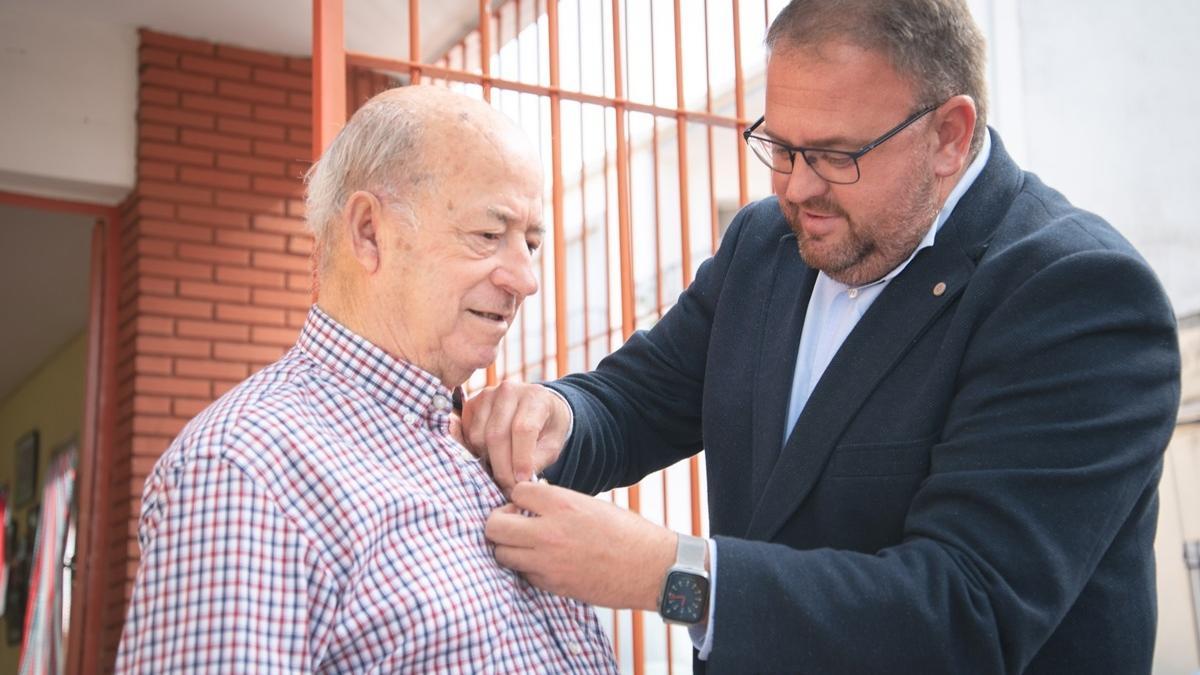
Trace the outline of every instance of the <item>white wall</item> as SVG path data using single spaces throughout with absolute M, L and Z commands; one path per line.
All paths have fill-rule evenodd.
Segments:
M 120 26 L 76 17 L 72 14 L 23 8 L 0 3 L 0 92 L 4 93 L 0 111 L 0 190 L 115 205 L 133 188 L 135 177 L 137 69 L 137 34 L 133 26 Z
M 1161 0 L 1139 3 L 1122 0 L 1073 0 L 1037 1 L 993 0 L 992 5 L 1002 14 L 1015 5 L 1019 34 L 1023 117 L 1012 125 L 1022 137 L 1013 139 L 1024 156 L 1017 159 L 1074 202 L 1105 217 L 1142 252 L 1163 281 L 1180 316 L 1200 311 L 1200 168 L 1200 89 L 1194 84 L 1200 57 L 1200 4 L 1193 0 Z M 996 120 L 1002 134 L 1006 133 L 1008 119 Z

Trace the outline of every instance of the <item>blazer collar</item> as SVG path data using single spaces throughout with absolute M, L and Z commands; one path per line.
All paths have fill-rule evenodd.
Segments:
M 815 273 L 798 260 L 788 261 L 785 250 L 776 251 L 777 271 L 762 330 L 764 335 L 757 369 L 753 429 L 753 493 L 761 496 L 747 524 L 746 538 L 765 540 L 772 538 L 811 492 L 839 439 L 868 396 L 934 320 L 953 303 L 967 283 L 1022 182 L 1022 173 L 1008 156 L 994 131 L 992 154 L 982 172 L 939 232 L 933 247 L 921 251 L 889 285 L 853 329 L 821 377 L 781 451 L 778 447 L 793 369 L 782 364 L 793 364 Z M 795 251 L 794 238 L 781 238 L 781 247 Z

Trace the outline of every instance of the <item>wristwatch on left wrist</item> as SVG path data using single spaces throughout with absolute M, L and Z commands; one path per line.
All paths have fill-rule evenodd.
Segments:
M 678 534 L 676 561 L 668 570 L 659 604 L 659 612 L 665 622 L 687 625 L 697 624 L 707 619 L 710 588 L 709 576 L 705 568 L 705 561 L 708 545 L 705 539 L 682 534 Z

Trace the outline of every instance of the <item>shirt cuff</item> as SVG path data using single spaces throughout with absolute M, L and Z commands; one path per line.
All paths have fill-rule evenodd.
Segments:
M 708 542 L 710 567 L 709 576 L 710 583 L 707 621 L 703 633 L 700 625 L 688 627 L 689 635 L 694 647 L 699 651 L 698 658 L 705 661 L 709 658 L 712 648 L 716 595 L 717 573 L 717 552 L 715 540 L 709 538 Z
M 553 394 L 565 404 L 569 414 L 569 425 L 565 439 L 569 440 L 573 434 L 574 426 L 574 414 L 570 404 L 564 396 L 554 389 L 543 385 L 545 389 Z

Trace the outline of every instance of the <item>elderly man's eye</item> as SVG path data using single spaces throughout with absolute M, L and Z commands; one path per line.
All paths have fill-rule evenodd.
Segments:
M 535 253 L 539 249 L 541 245 L 541 241 L 527 241 L 527 245 L 530 253 Z
M 502 237 L 502 233 L 490 232 L 480 232 L 479 235 L 484 239 L 490 241 L 498 241 Z

